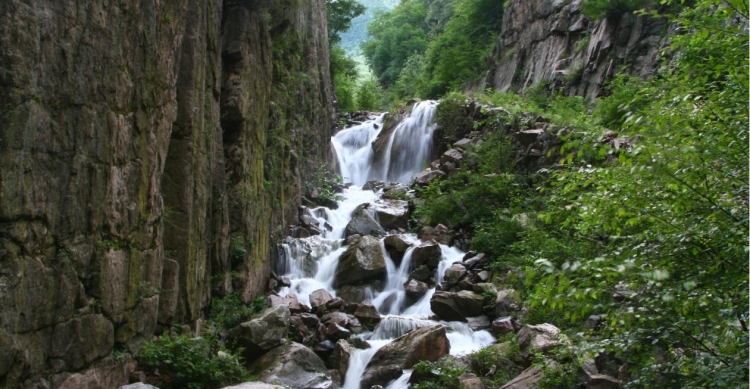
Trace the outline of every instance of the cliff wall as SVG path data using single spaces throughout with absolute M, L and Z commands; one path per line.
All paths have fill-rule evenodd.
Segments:
M 491 69 L 479 83 L 480 88 L 490 87 L 496 90 L 522 92 L 542 84 L 567 95 L 579 95 L 591 99 L 601 94 L 603 85 L 606 80 L 621 72 L 643 77 L 654 75 L 659 65 L 660 51 L 664 46 L 672 28 L 664 20 L 626 13 L 616 17 L 592 21 L 585 17 L 580 10 L 581 0 L 512 0 L 504 11 L 502 29 L 491 56 Z
M 296 220 L 303 179 L 313 165 L 325 162 L 334 118 L 328 56 L 324 1 L 139 0 L 126 2 L 86 1 L 12 0 L 0 2 L 0 388 L 77 388 L 116 387 L 127 380 L 128 363 L 115 361 L 113 351 L 134 352 L 161 327 L 183 322 L 198 327 L 201 311 L 213 296 L 237 291 L 248 301 L 266 289 L 276 242 Z

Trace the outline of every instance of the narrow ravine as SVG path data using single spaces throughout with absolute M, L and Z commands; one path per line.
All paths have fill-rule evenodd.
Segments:
M 346 230 L 354 212 L 362 204 L 374 204 L 381 198 L 382 189 L 362 189 L 372 180 L 407 184 L 430 161 L 434 126 L 432 120 L 437 102 L 426 101 L 415 104 L 411 113 L 395 128 L 386 141 L 387 146 L 379 160 L 385 161 L 384 166 L 373 166 L 375 156 L 372 145 L 383 128 L 383 115 L 374 116 L 362 124 L 341 130 L 330 140 L 338 159 L 340 172 L 346 182 L 352 183 L 342 193 L 336 209 L 318 207 L 310 211 L 319 224 L 326 227 L 321 235 L 298 239 L 288 238 L 282 245 L 283 249 L 277 268 L 278 272 L 287 276 L 291 282 L 290 286 L 279 291 L 282 296 L 294 294 L 300 302 L 309 306 L 313 291 L 324 289 L 336 298 L 339 289 L 336 284 L 336 273 L 340 257 L 346 250 Z M 380 236 L 380 249 L 385 260 L 386 274 L 384 281 L 366 286 L 361 295 L 372 302 L 382 316 L 380 323 L 370 331 L 365 331 L 356 335 L 370 344 L 371 348 L 354 350 L 349 360 L 349 367 L 341 386 L 346 389 L 360 389 L 360 378 L 375 353 L 394 339 L 416 328 L 441 324 L 445 326 L 450 344 L 450 354 L 458 355 L 474 351 L 495 341 L 492 335 L 486 330 L 474 332 L 464 322 L 437 322 L 430 306 L 430 300 L 435 292 L 434 285 L 419 299 L 410 303 L 404 286 L 413 270 L 412 255 L 414 249 L 421 243 L 416 234 L 399 232 L 399 237 L 410 244 L 400 261 L 394 261 L 384 246 L 385 237 Z M 441 258 L 434 275 L 438 284 L 442 280 L 444 272 L 451 264 L 461 261 L 465 253 L 456 248 L 440 245 Z M 404 370 L 403 375 L 389 384 L 388 388 L 406 388 L 411 370 Z M 374 211 L 368 211 L 376 218 Z

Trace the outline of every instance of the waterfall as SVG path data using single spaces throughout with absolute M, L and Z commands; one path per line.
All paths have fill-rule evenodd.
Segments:
M 437 102 L 425 101 L 415 105 L 410 115 L 397 125 L 383 141 L 384 148 L 379 150 L 384 166 L 374 167 L 375 152 L 372 145 L 381 134 L 384 116 L 379 115 L 361 124 L 339 131 L 331 140 L 337 159 L 341 175 L 352 185 L 343 191 L 337 210 L 321 207 L 310 210 L 320 223 L 328 223 L 332 228 L 321 236 L 297 239 L 288 238 L 283 244 L 277 269 L 291 279 L 291 286 L 281 289 L 280 295 L 295 294 L 300 302 L 309 305 L 311 292 L 324 288 L 335 297 L 334 279 L 340 256 L 346 249 L 343 240 L 345 227 L 351 219 L 352 212 L 362 203 L 373 203 L 379 199 L 380 193 L 360 188 L 369 180 L 408 183 L 430 160 L 435 126 L 432 120 Z M 397 266 L 388 253 L 381 238 L 379 247 L 385 260 L 387 273 L 385 284 L 381 291 L 372 291 L 371 301 L 383 317 L 373 331 L 357 335 L 370 344 L 370 349 L 353 351 L 343 385 L 343 389 L 359 389 L 360 379 L 369 362 L 378 350 L 396 338 L 414 329 L 439 323 L 445 326 L 453 355 L 468 353 L 493 342 L 495 338 L 487 331 L 474 332 L 464 323 L 435 321 L 429 302 L 436 289 L 431 287 L 423 297 L 409 306 L 404 285 L 408 281 L 412 263 L 412 248 L 408 249 Z M 456 248 L 440 245 L 442 255 L 435 278 L 440 282 L 446 269 L 463 258 L 464 253 Z M 407 388 L 410 370 L 405 370 L 402 376 L 389 384 L 387 388 L 398 389 Z M 402 238 L 415 248 L 421 241 L 413 234 L 401 234 Z

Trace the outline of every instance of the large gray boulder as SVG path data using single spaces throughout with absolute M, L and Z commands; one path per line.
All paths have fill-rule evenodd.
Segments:
M 230 330 L 228 338 L 231 344 L 244 348 L 244 356 L 246 360 L 251 361 L 263 353 L 282 344 L 286 340 L 290 323 L 290 311 L 288 306 L 284 305 L 279 305 L 274 307 L 268 308 L 250 320 L 242 323 Z
M 350 245 L 345 252 L 341 255 L 335 275 L 336 285 L 355 285 L 372 280 L 383 279 L 386 274 L 386 265 L 384 256 L 378 239 L 371 236 L 362 236 Z
M 382 227 L 387 230 L 396 229 L 403 229 L 407 228 L 407 223 L 409 219 L 409 205 L 407 201 L 401 200 L 385 199 L 381 199 L 370 205 L 370 209 L 375 213 L 377 220 Z
M 568 344 L 568 341 L 558 328 L 551 324 L 545 323 L 538 325 L 526 325 L 517 333 L 517 339 L 521 353 L 525 356 L 531 354 L 548 352 L 550 350 Z
M 505 289 L 497 292 L 496 296 L 495 307 L 495 313 L 496 317 L 513 315 L 517 311 L 520 309 L 520 300 L 517 292 L 513 289 Z
M 268 383 L 279 383 L 285 386 L 297 389 L 329 389 L 334 387 L 333 381 L 323 361 L 313 351 L 301 344 L 292 342 L 275 348 L 269 351 L 250 365 L 248 369 L 250 373 L 256 376 L 262 381 Z
M 439 245 L 435 241 L 431 241 L 422 244 L 412 250 L 412 267 L 415 268 L 425 264 L 428 268 L 433 269 L 437 268 L 442 257 L 442 251 Z
M 341 379 L 341 385 L 345 384 L 346 371 L 348 371 L 350 358 L 355 349 L 347 340 L 339 340 L 336 344 L 333 353 L 330 358 L 329 361 L 331 368 L 339 372 Z
M 469 317 L 481 316 L 483 312 L 483 304 L 484 298 L 480 295 L 473 292 L 464 290 L 457 293 L 452 292 L 436 291 L 432 297 L 430 303 L 432 311 L 440 318 L 447 321 L 465 321 Z
M 140 382 L 137 383 L 130 384 L 128 385 L 121 386 L 117 389 L 160 389 L 152 385 Z M 264 388 L 247 388 L 250 389 L 266 389 Z M 230 388 L 223 388 L 226 389 L 237 389 L 234 387 Z
M 390 235 L 385 238 L 383 242 L 384 246 L 390 257 L 396 266 L 399 266 L 406 252 L 412 245 L 405 240 L 399 235 Z
M 345 228 L 345 239 L 353 235 L 360 235 L 365 236 L 369 235 L 376 236 L 384 236 L 387 234 L 380 225 L 370 214 L 367 210 L 370 204 L 363 204 L 358 206 L 352 214 L 352 218 Z
M 434 361 L 448 354 L 450 350 L 450 343 L 446 335 L 445 329 L 441 324 L 427 327 L 418 328 L 396 339 L 392 342 L 378 350 L 368 364 L 362 377 L 360 385 L 361 388 L 369 388 L 374 385 L 384 385 L 402 375 L 402 369 L 408 369 L 418 362 L 423 360 Z
M 525 370 L 519 375 L 500 388 L 503 389 L 533 389 L 538 388 L 539 384 L 545 377 L 545 366 L 539 365 L 535 365 Z M 560 365 L 553 361 L 549 361 L 545 364 L 547 369 L 552 371 L 560 369 Z

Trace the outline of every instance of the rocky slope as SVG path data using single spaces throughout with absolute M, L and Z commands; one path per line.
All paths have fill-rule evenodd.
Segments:
M 483 88 L 488 87 L 496 90 L 521 92 L 541 84 L 549 84 L 555 90 L 561 90 L 568 95 L 579 95 L 591 99 L 599 95 L 606 80 L 623 71 L 629 74 L 644 77 L 654 74 L 659 64 L 660 50 L 665 44 L 671 28 L 663 19 L 657 19 L 625 13 L 618 17 L 591 21 L 582 14 L 580 8 L 581 0 L 513 0 L 504 10 L 502 28 L 491 57 L 491 69 L 477 85 Z
M 127 366 L 112 359 L 113 350 L 134 351 L 160 327 L 181 321 L 199 325 L 201 310 L 215 293 L 238 292 L 248 301 L 266 289 L 274 244 L 290 220 L 296 221 L 303 180 L 313 165 L 326 161 L 333 116 L 324 0 L 299 2 L 210 0 L 105 2 L 101 0 L 58 2 L 35 0 L 0 2 L 0 324 L 0 388 L 64 388 L 115 387 L 126 381 Z

